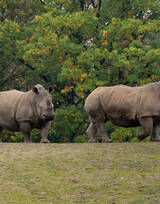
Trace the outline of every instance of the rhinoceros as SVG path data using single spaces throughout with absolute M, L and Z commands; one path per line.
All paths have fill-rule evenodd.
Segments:
M 45 143 L 49 142 L 48 138 L 47 140 L 48 132 L 51 126 L 51 122 L 54 118 L 54 108 L 52 102 L 51 93 L 53 88 L 51 87 L 47 91 L 42 85 L 38 84 L 37 84 L 30 90 L 26 92 L 15 90 L 0 92 L 0 140 L 2 143 L 2 136 L 1 134 L 4 128 L 10 131 L 20 131 L 23 133 L 24 137 L 24 142 L 27 143 L 31 142 L 31 130 L 34 128 L 40 129 L 41 133 L 41 142 Z
M 118 85 L 107 87 L 99 87 L 92 91 L 86 99 L 84 108 L 88 115 L 89 116 L 90 124 L 86 132 L 89 138 L 89 142 L 97 142 L 95 135 L 98 134 L 102 137 L 102 142 L 113 142 L 108 136 L 105 129 L 105 122 L 110 121 L 115 125 L 122 127 L 132 127 L 141 126 L 142 130 L 136 136 L 141 140 L 150 135 L 153 141 L 160 141 L 160 82 L 154 82 L 156 83 L 151 83 L 143 86 L 131 87 L 124 85 Z

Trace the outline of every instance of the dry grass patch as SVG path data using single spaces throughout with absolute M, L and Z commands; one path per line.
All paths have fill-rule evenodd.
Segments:
M 0 144 L 0 190 L 1 194 L 0 199 L 0 204 L 52 204 L 70 204 L 74 203 L 91 204 L 129 204 L 155 204 L 160 203 L 160 143 L 114 143 L 112 144 L 26 144 Z

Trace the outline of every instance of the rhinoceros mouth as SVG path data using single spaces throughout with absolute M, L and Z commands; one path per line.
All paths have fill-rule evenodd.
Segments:
M 45 120 L 49 121 L 54 120 L 54 115 L 50 116 L 45 116 L 47 115 L 44 116 Z

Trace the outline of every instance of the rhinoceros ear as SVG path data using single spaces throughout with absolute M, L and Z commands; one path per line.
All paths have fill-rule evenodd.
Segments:
M 35 86 L 33 88 L 32 86 L 32 91 L 37 94 L 39 94 L 38 88 Z
M 52 93 L 54 89 L 54 86 L 50 86 L 48 90 L 50 92 L 48 93 Z

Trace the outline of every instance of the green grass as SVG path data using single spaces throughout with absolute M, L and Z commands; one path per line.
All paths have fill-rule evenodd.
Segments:
M 0 204 L 73 204 L 129 204 L 155 204 L 160 203 L 160 143 L 154 143 L 148 142 L 146 143 L 124 143 L 102 144 L 8 144 L 6 143 L 0 144 Z

